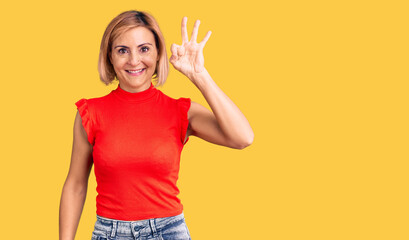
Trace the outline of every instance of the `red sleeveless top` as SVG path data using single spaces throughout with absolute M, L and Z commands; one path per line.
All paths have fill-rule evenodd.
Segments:
M 96 213 L 103 217 L 127 221 L 174 216 L 182 213 L 183 205 L 178 197 L 179 191 L 177 184 L 181 151 L 188 139 L 184 142 L 188 124 L 187 113 L 190 107 L 191 102 L 190 98 L 184 98 L 174 99 L 164 94 L 151 84 L 150 88 L 144 91 L 136 93 L 130 93 L 118 87 L 107 95 L 99 98 L 81 99 L 75 103 L 81 116 L 83 125 L 87 133 L 88 140 L 93 146 L 93 153 L 94 170 L 97 182 Z

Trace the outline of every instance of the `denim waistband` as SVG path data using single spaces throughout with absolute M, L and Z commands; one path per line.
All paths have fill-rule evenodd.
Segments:
M 185 218 L 183 212 L 181 214 L 174 216 L 168 217 L 147 219 L 143 220 L 129 221 L 112 219 L 104 217 L 97 215 L 97 220 L 95 224 L 95 230 L 106 233 L 106 235 L 112 238 L 116 236 L 133 236 L 136 238 L 140 236 L 151 236 L 155 237 L 158 236 L 158 229 L 160 229 L 167 225 Z

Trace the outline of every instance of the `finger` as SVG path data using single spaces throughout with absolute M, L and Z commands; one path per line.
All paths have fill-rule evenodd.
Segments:
M 189 41 L 194 42 L 196 42 L 197 38 L 198 30 L 200 24 L 200 20 L 196 20 L 192 33 L 191 40 Z
M 188 42 L 187 24 L 187 17 L 183 17 L 182 20 L 182 42 L 184 43 Z
M 178 46 L 177 51 L 178 57 L 181 56 L 185 55 L 185 48 L 182 44 L 182 46 Z
M 176 44 L 172 44 L 171 46 L 171 50 L 172 56 L 170 57 L 173 57 L 177 59 L 178 56 L 177 51 L 177 45 Z
M 210 31 L 208 31 L 206 35 L 200 43 L 200 44 L 202 47 L 203 48 L 207 42 L 210 37 L 212 32 Z
M 172 55 L 169 60 L 171 62 L 169 63 L 175 64 L 176 60 L 176 57 L 173 55 Z

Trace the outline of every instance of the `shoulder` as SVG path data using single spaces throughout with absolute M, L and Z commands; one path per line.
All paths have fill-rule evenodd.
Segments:
M 110 93 L 103 96 L 99 97 L 84 98 L 78 99 L 75 103 L 81 116 L 84 117 L 88 114 L 90 118 L 94 118 L 98 113 L 102 111 L 108 106 L 109 106 L 112 101 L 112 94 Z
M 177 99 L 166 94 L 159 89 L 156 89 L 158 93 L 158 95 L 159 97 L 168 101 L 175 102 L 177 101 Z
M 104 106 L 104 105 L 108 104 L 113 101 L 113 91 L 111 91 L 111 92 L 103 96 L 97 97 L 87 98 L 86 100 L 88 104 L 94 107 Z
M 175 106 L 176 107 L 181 108 L 185 108 L 188 106 L 190 106 L 191 99 L 188 97 L 177 97 L 179 98 L 172 97 L 164 93 L 158 89 L 160 99 Z

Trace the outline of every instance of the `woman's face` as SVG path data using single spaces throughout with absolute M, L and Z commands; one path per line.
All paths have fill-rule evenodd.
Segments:
M 139 92 L 148 89 L 151 84 L 152 77 L 155 71 L 157 60 L 158 62 L 158 54 L 153 33 L 148 29 L 144 27 L 136 27 L 125 32 L 117 38 L 114 41 L 112 45 L 111 62 L 112 63 L 118 79 L 121 88 L 129 92 Z

